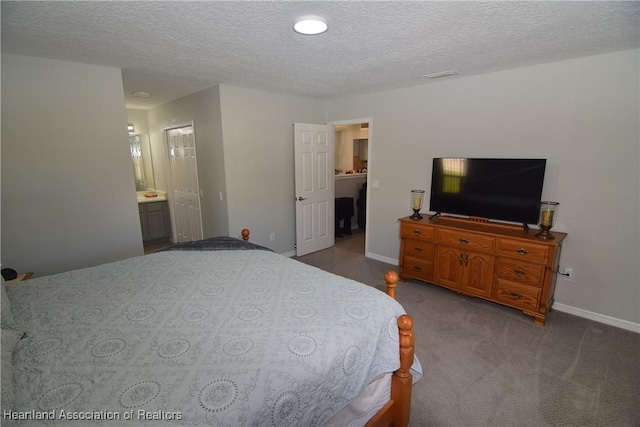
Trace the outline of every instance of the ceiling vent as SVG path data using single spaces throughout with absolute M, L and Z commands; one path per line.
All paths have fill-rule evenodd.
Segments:
M 447 70 L 449 71 L 445 71 L 428 74 L 423 75 L 422 77 L 430 79 L 432 79 L 450 76 L 456 75 L 460 75 L 461 73 L 457 71 L 453 70 Z

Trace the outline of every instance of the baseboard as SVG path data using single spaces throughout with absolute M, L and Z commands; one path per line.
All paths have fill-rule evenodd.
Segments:
M 631 331 L 636 333 L 640 333 L 640 324 L 608 316 L 582 309 L 559 303 L 556 301 L 552 308 L 558 311 L 567 313 L 598 322 L 612 326 Z M 366 252 L 365 256 L 372 259 L 394 265 L 399 265 L 398 260 L 370 252 Z
M 612 326 L 631 331 L 636 333 L 640 333 L 640 324 L 604 315 L 586 310 L 555 302 L 554 301 L 553 309 L 570 314 Z M 369 258 L 389 264 L 397 266 L 399 265 L 399 260 L 370 252 L 368 252 L 364 255 Z
M 373 259 L 379 261 L 397 266 L 399 265 L 399 263 L 397 259 L 386 257 L 381 255 L 375 254 L 371 252 L 366 252 L 365 257 Z
M 281 255 L 288 257 L 292 257 L 296 256 L 296 252 L 294 249 L 293 251 L 285 252 L 287 253 L 282 253 Z
M 604 315 L 578 308 L 555 302 L 553 305 L 553 309 L 563 312 L 571 314 L 605 324 L 638 333 L 640 333 L 640 324 Z

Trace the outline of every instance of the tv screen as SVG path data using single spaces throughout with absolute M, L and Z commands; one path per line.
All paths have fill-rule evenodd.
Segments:
M 546 159 L 502 159 L 480 158 L 433 158 L 432 180 L 430 198 L 430 211 L 440 213 L 444 213 L 530 224 L 537 224 L 546 164 Z

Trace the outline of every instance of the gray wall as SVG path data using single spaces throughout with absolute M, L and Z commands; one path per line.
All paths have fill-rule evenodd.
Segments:
M 410 190 L 414 188 L 430 189 L 431 158 L 443 156 L 491 157 L 538 157 L 548 159 L 543 198 L 560 202 L 556 230 L 568 233 L 561 260 L 561 267 L 573 267 L 573 281 L 557 280 L 556 303 L 638 324 L 640 320 L 640 229 L 639 225 L 640 211 L 639 50 L 630 50 L 481 75 L 444 80 L 420 86 L 328 101 L 329 121 L 368 116 L 373 117 L 369 165 L 370 180 L 380 180 L 380 189 L 371 189 L 368 228 L 370 256 L 397 261 L 399 246 L 397 218 L 409 215 L 408 204 Z
M 193 123 L 198 163 L 198 176 L 199 184 L 203 197 L 200 199 L 204 238 L 228 234 L 227 197 L 224 152 L 222 141 L 222 132 L 219 88 L 216 86 L 178 99 L 149 110 L 148 117 L 149 134 L 154 158 L 154 172 L 156 176 L 157 190 L 167 191 L 169 184 L 168 150 L 164 139 L 163 128 Z M 223 193 L 223 201 L 219 200 L 219 193 Z
M 127 122 L 121 73 L 120 69 L 6 54 L 2 54 L 2 179 L 1 183 L 2 213 L 2 265 L 21 271 L 32 271 L 39 276 L 117 260 L 142 254 L 142 239 L 136 203 L 135 187 L 126 126 Z
M 269 247 L 280 253 L 287 253 L 294 250 L 295 236 L 295 218 L 294 141 L 293 122 L 326 123 L 324 101 L 241 88 L 221 84 L 220 95 L 222 110 L 222 123 L 228 195 L 229 221 L 228 235 L 237 236 L 242 228 L 250 228 L 252 242 Z M 272 242 L 269 238 L 271 232 L 276 233 L 276 240 Z

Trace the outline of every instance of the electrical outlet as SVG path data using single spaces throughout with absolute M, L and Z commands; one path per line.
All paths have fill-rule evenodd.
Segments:
M 564 280 L 569 281 L 571 281 L 573 277 L 573 273 L 572 268 L 565 268 L 564 271 L 564 277 L 563 275 Z
M 270 239 L 271 241 L 275 241 L 276 238 L 275 233 L 276 232 L 272 232 L 270 235 Z

